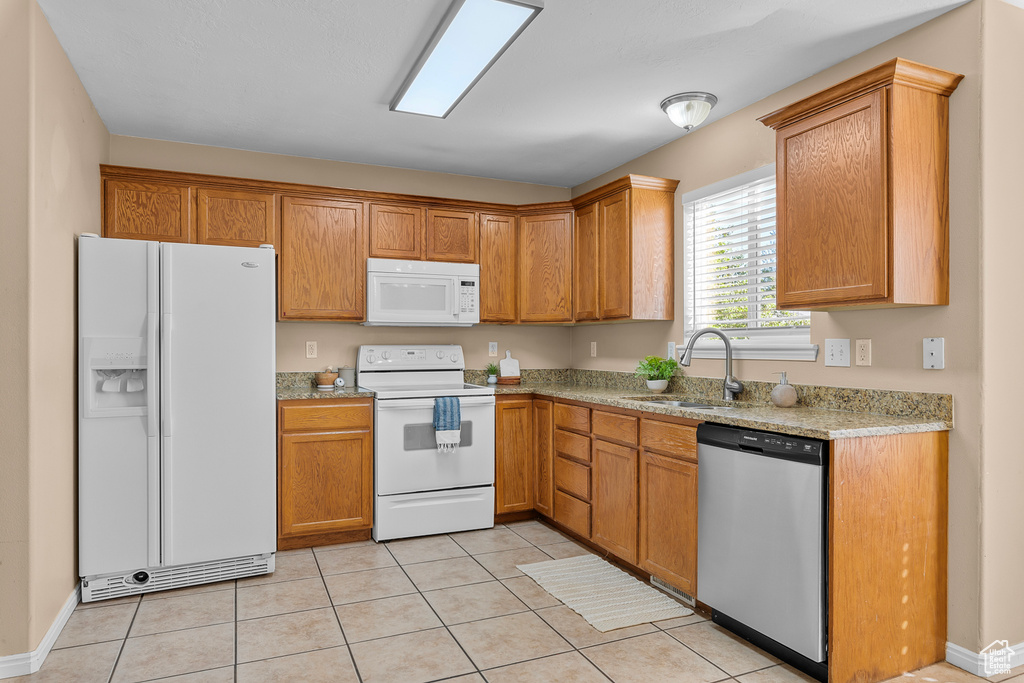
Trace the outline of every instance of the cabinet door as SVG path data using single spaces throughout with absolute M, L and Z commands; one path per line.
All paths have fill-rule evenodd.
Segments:
M 692 596 L 696 596 L 698 491 L 697 486 L 697 464 L 646 452 L 641 456 L 640 479 L 640 506 L 639 510 L 640 532 L 639 551 L 640 567 Z
M 480 322 L 517 322 L 516 311 L 517 293 L 516 289 L 517 251 L 516 220 L 514 216 L 482 214 L 480 217 L 479 236 L 480 286 Z
M 420 260 L 424 259 L 423 230 L 423 208 L 415 207 L 371 203 L 369 217 L 369 257 L 394 258 Z
M 192 242 L 192 189 L 187 186 L 155 182 L 145 182 L 107 179 L 104 184 L 103 237 L 137 239 L 170 242 Z
M 499 400 L 496 406 L 495 435 L 495 496 L 496 514 L 529 510 L 533 508 L 532 450 L 533 446 L 532 425 L 532 400 L 528 398 L 514 398 L 509 400 Z
M 548 517 L 553 517 L 553 461 L 554 453 L 553 436 L 554 432 L 553 421 L 553 401 L 544 399 L 533 399 L 533 433 L 534 437 L 533 450 L 535 461 L 534 509 Z
M 282 202 L 282 231 L 279 282 L 280 319 L 341 320 L 362 320 L 365 316 L 365 278 L 366 236 L 363 204 L 359 202 L 283 197 Z
M 594 439 L 593 444 L 593 496 L 592 503 L 593 521 L 592 540 L 613 554 L 633 564 L 637 564 L 638 508 L 638 450 Z
M 598 247 L 598 203 L 594 203 L 575 211 L 573 276 L 574 282 L 574 316 L 576 321 L 598 320 L 599 316 L 598 305 L 599 252 Z
M 286 537 L 372 527 L 372 481 L 373 447 L 370 429 L 353 431 L 281 435 L 279 470 L 279 536 Z
M 572 322 L 571 290 L 572 286 L 572 233 L 573 213 L 560 213 L 521 217 L 519 223 L 520 265 L 519 284 L 519 300 L 520 320 L 524 322 Z
M 197 243 L 230 246 L 257 247 L 263 244 L 277 244 L 275 194 L 224 190 L 212 188 L 197 188 Z
M 477 259 L 477 217 L 475 212 L 428 209 L 426 227 L 426 260 L 474 263 Z
M 631 286 L 630 191 L 625 189 L 598 202 L 599 248 L 599 314 L 601 319 L 629 318 L 630 314 L 631 294 Z
M 886 90 L 878 90 L 779 129 L 777 136 L 777 188 L 778 308 L 788 308 L 885 299 L 888 292 L 889 232 L 888 227 Z

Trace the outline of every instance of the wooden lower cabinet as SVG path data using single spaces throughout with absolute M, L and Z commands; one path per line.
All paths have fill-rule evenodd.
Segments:
M 533 446 L 534 468 L 534 509 L 542 514 L 550 517 L 553 513 L 553 462 L 554 456 L 553 435 L 553 404 L 552 400 L 533 399 Z
M 495 514 L 501 514 L 533 510 L 533 401 L 531 395 L 496 396 L 495 431 Z
M 332 534 L 372 529 L 373 471 L 372 404 L 370 399 L 279 401 L 278 496 L 278 549 L 302 547 L 332 542 Z
M 610 552 L 632 564 L 637 564 L 638 512 L 638 450 L 594 438 L 592 447 L 593 473 L 593 519 L 592 540 Z
M 698 500 L 697 477 L 698 469 L 696 463 L 645 451 L 640 457 L 639 490 L 639 567 L 692 596 L 697 596 L 697 522 Z

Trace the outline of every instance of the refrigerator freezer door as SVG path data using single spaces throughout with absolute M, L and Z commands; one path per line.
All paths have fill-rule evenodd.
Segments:
M 274 250 L 266 249 L 163 243 L 161 256 L 162 298 L 162 361 L 163 549 L 165 565 L 177 565 L 272 552 L 276 547 L 275 351 Z
M 157 353 L 159 312 L 158 243 L 132 240 L 80 238 L 79 245 L 79 573 L 83 577 L 160 565 L 159 435 L 157 429 L 158 402 Z M 128 391 L 128 377 L 143 390 Z

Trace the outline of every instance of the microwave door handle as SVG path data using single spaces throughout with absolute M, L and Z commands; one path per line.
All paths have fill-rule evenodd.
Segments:
M 457 278 L 453 278 L 452 283 L 452 297 L 453 301 L 451 309 L 453 320 L 458 321 L 460 308 L 459 307 L 459 298 L 460 280 Z

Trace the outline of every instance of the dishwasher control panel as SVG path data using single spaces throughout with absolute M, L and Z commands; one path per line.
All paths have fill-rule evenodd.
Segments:
M 761 452 L 767 455 L 776 455 L 784 457 L 788 455 L 819 460 L 823 457 L 825 442 L 819 440 L 747 429 L 740 429 L 705 423 L 698 427 L 698 442 L 751 451 Z

